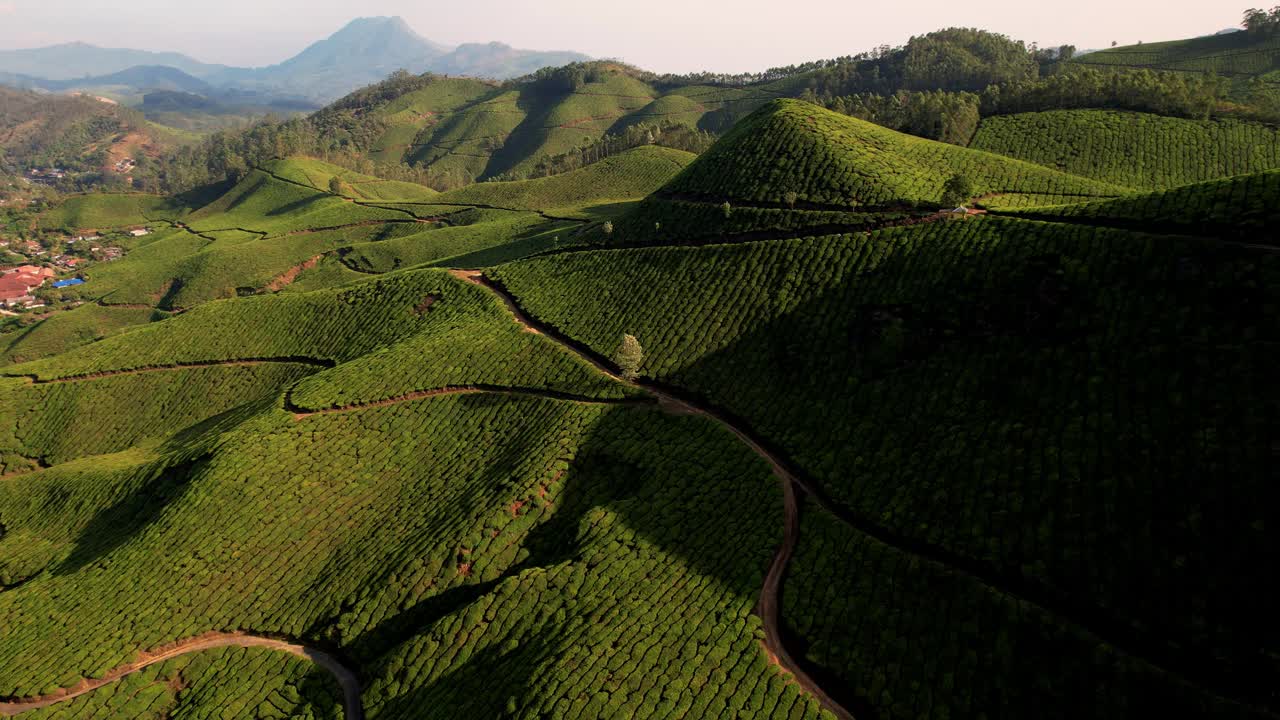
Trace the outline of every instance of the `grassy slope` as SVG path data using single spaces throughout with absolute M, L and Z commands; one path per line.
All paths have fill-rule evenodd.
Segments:
M 39 225 L 42 229 L 67 231 L 95 229 L 105 229 L 144 225 L 154 221 L 177 219 L 190 210 L 178 200 L 151 195 L 135 194 L 94 193 L 69 196 L 56 207 L 40 216 Z
M 485 205 L 520 210 L 541 210 L 554 213 L 572 211 L 585 206 L 641 198 L 659 189 L 694 159 L 694 155 L 682 151 L 653 146 L 637 148 L 565 174 L 532 180 L 496 183 L 482 183 L 438 196 L 437 202 Z
M 1135 189 L 1154 190 L 1280 167 L 1280 130 L 1258 123 L 1231 120 L 1198 121 L 1139 113 L 1102 110 L 1063 110 L 985 118 L 969 147 L 1029 161 L 1073 174 Z
M 693 196 L 715 202 L 783 204 L 788 192 L 796 193 L 798 201 L 849 208 L 914 203 L 937 204 L 946 180 L 955 173 L 969 176 L 976 193 L 1029 192 L 1050 195 L 1115 196 L 1123 191 L 1104 183 L 1076 177 L 1025 162 L 905 135 L 802 102 L 786 100 L 773 102 L 739 124 L 667 186 L 663 192 Z
M 3 349 L 0 353 L 0 364 L 20 363 L 62 353 L 76 346 L 97 340 L 126 328 L 146 323 L 164 316 L 146 308 L 105 307 L 95 304 L 86 304 L 69 311 L 53 315 L 25 329 L 3 337 Z
M 386 127 L 373 149 L 373 157 L 380 161 L 420 163 L 438 175 L 467 180 L 526 171 L 544 156 L 562 153 L 634 124 L 670 122 L 721 130 L 779 95 L 764 88 L 721 88 L 706 86 L 686 86 L 663 93 L 617 66 L 606 66 L 603 78 L 571 92 L 549 92 L 530 86 L 502 90 L 477 80 L 441 79 L 424 89 L 406 94 L 371 111 Z
M 496 299 L 439 271 L 414 270 L 310 293 L 297 291 L 353 278 L 334 253 L 303 273 L 296 292 L 202 304 L 185 314 L 7 371 L 51 378 L 184 362 L 305 355 L 338 363 L 331 370 L 292 365 L 192 368 L 45 385 L 0 380 L 0 456 L 54 460 L 56 467 L 0 483 L 0 587 L 0 615 L 0 696 L 47 691 L 117 664 L 141 648 L 212 629 L 247 629 L 335 645 L 362 670 L 370 717 L 420 717 L 424 708 L 446 708 L 451 717 L 723 716 L 817 718 L 817 709 L 760 653 L 758 623 L 749 615 L 782 524 L 778 490 L 761 461 L 708 422 L 638 409 L 509 396 L 448 396 L 297 419 L 281 406 L 316 409 L 377 401 L 449 385 L 495 384 L 616 400 L 625 393 L 540 336 L 520 332 Z M 628 331 L 646 346 L 645 374 L 684 387 L 741 417 L 863 521 L 1118 619 L 1159 642 L 1230 660 L 1242 686 L 1265 695 L 1280 644 L 1258 568 L 1274 565 L 1268 456 L 1277 398 L 1271 387 L 1280 267 L 1268 256 L 1190 240 L 994 217 L 853 235 L 704 247 L 580 252 L 519 262 L 494 271 L 538 315 L 607 356 Z M 783 607 L 809 658 L 877 716 L 1131 717 L 1134 711 L 1190 717 L 1258 717 L 1091 635 L 1073 620 L 854 531 L 809 507 Z M 149 277 L 185 278 L 165 295 L 197 302 L 290 258 L 325 248 L 368 270 L 391 271 L 421 262 L 495 262 L 513 244 L 547 242 L 536 213 L 469 211 L 452 228 L 352 239 L 356 230 L 295 234 L 356 206 L 314 191 L 324 167 L 303 164 L 274 170 L 310 188 L 256 176 L 192 223 L 243 222 L 269 233 L 215 232 L 192 253 L 170 252 L 191 238 L 179 230 L 151 239 L 129 257 L 158 259 Z M 809 180 L 817 203 L 831 179 L 868 196 L 927 203 L 937 178 L 962 167 L 1030 194 L 1116 188 L 980 153 L 948 150 L 820 117 L 820 142 L 793 116 L 729 147 L 732 176 L 696 175 L 776 204 L 796 178 Z M 571 176 L 473 189 L 540 209 L 593 184 Z M 856 213 L 737 208 L 729 221 L 796 229 Z M 1266 176 L 1227 183 L 1224 223 L 1252 222 L 1233 208 L 1268 205 Z M 259 676 L 295 684 L 298 670 L 262 667 Z M 225 709 L 227 699 L 193 698 L 193 713 Z
M 327 254 L 351 255 L 356 266 L 374 268 L 380 272 L 480 251 L 497 251 L 504 244 L 522 240 L 499 258 L 511 258 L 542 246 L 523 242 L 529 236 L 558 230 L 563 224 L 546 223 L 534 215 L 522 216 L 518 228 L 510 226 L 514 213 L 497 213 L 488 228 L 453 205 L 423 206 L 437 196 L 432 190 L 405 183 L 385 183 L 314 160 L 292 157 L 251 172 L 221 197 L 181 220 L 188 227 L 161 231 L 147 239 L 120 261 L 96 266 L 85 272 L 90 282 L 76 290 L 81 296 L 114 304 L 137 304 L 184 309 L 210 300 L 281 289 Z M 336 175 L 356 194 L 387 199 L 351 201 L 328 193 L 328 180 Z M 432 219 L 454 214 L 448 222 L 465 227 L 439 227 Z
M 608 356 L 624 333 L 635 334 L 646 349 L 645 375 L 694 391 L 745 420 L 853 513 L 888 531 L 1042 587 L 1068 603 L 1095 607 L 1200 657 L 1229 656 L 1255 694 L 1275 668 L 1253 648 L 1280 648 L 1265 602 L 1248 601 L 1275 545 L 1258 499 L 1270 497 L 1267 420 L 1280 400 L 1268 379 L 1277 345 L 1275 292 L 1280 265 L 1275 255 L 1126 232 L 989 218 L 848 236 L 715 247 L 593 251 L 538 258 L 500 267 L 495 273 L 533 314 Z M 1087 715 L 1124 717 L 1126 702 L 1163 704 L 1161 682 L 1127 684 L 1119 668 L 1108 684 L 1129 693 L 1092 708 L 1094 697 L 1072 699 L 1073 679 L 1046 690 L 1058 703 L 1087 702 Z M 917 664 L 866 686 L 878 711 L 928 685 L 936 701 L 943 692 L 930 665 Z M 926 657 L 968 652 L 943 625 L 922 638 Z M 1037 690 L 1008 687 L 1007 716 L 1037 714 Z M 1092 650 L 1062 647 L 1018 656 L 1023 663 L 1069 651 L 1086 662 Z M 924 619 L 937 610 L 924 593 L 902 598 L 921 605 L 907 612 Z M 967 708 L 962 687 L 945 704 Z M 858 674 L 885 672 L 884 665 L 857 666 Z M 1058 677 L 1044 665 L 1037 677 Z
M 292 157 L 274 162 L 265 168 L 273 173 L 288 180 L 308 186 L 318 191 L 328 193 L 332 179 L 336 177 L 341 181 L 340 191 L 343 196 L 351 199 L 384 202 L 428 202 L 437 194 L 433 189 L 412 183 L 386 180 L 363 174 L 311 158 Z
M 238 711 L 248 717 L 274 718 L 284 716 L 309 720 L 339 720 L 343 717 L 340 690 L 328 675 L 304 659 L 260 648 L 222 648 L 182 657 L 159 664 L 76 699 L 22 714 L 23 720 L 105 720 L 128 717 L 137 720 L 161 720 L 172 717 L 211 718 L 218 709 Z
M 1093 222 L 1162 229 L 1193 234 L 1207 233 L 1241 238 L 1263 243 L 1275 241 L 1271 230 L 1280 224 L 1280 169 L 1264 172 L 1208 181 L 1156 192 L 1101 201 L 1051 207 L 1029 208 L 1015 212 L 1040 218 Z
M 1267 73 L 1275 69 L 1275 60 L 1280 57 L 1280 37 L 1260 38 L 1240 32 L 1236 33 L 1112 48 L 1081 56 L 1071 61 L 1076 64 L 1149 68 L 1155 70 L 1173 70 L 1217 73 L 1221 75 L 1257 75 Z
M 91 432 L 101 421 L 93 406 L 126 422 L 142 448 L 69 462 L 0 484 L 0 583 L 28 582 L 0 593 L 0 615 L 8 631 L 0 641 L 0 694 L 23 695 L 49 691 L 126 660 L 139 649 L 209 630 L 237 628 L 335 645 L 370 679 L 365 701 L 372 717 L 420 717 L 423 707 L 448 707 L 450 715 L 492 717 L 514 706 L 524 715 L 622 715 L 644 706 L 697 715 L 771 714 L 817 719 L 816 706 L 799 695 L 761 654 L 750 608 L 781 527 L 780 491 L 761 461 L 706 421 L 649 410 L 506 396 L 444 397 L 297 420 L 268 395 L 258 402 L 229 384 L 283 366 L 186 369 L 39 386 L 13 379 L 4 385 L 7 427 L 28 455 L 64 458 L 120 447 L 125 432 Z M 544 338 L 520 331 L 495 296 L 439 272 L 423 270 L 336 290 L 212 303 L 164 323 L 120 335 L 21 371 L 60 374 L 187 360 L 276 353 L 323 355 L 347 362 L 308 378 L 290 396 L 320 408 L 446 384 L 505 383 L 617 398 L 622 390 Z M 249 403 L 186 430 L 170 409 L 194 405 L 178 397 L 129 402 L 156 390 L 161 376 L 172 393 L 212 393 Z M 596 678 L 573 670 L 582 663 L 614 665 L 612 675 L 631 689 L 605 696 Z M 81 411 L 32 397 L 33 392 L 85 399 Z M 225 697 L 193 701 L 200 711 L 227 709 Z M 289 682 L 289 672 L 263 667 L 263 682 Z M 566 623 L 562 618 L 590 616 L 595 623 Z M 55 497 L 61 512 L 45 511 Z

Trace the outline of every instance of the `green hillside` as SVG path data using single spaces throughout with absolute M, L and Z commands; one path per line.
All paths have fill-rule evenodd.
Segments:
M 411 183 L 385 182 L 312 159 L 290 157 L 253 170 L 222 196 L 143 239 L 119 261 L 91 266 L 81 273 L 89 281 L 68 293 L 114 306 L 145 306 L 170 310 L 188 308 L 210 300 L 281 291 L 299 279 L 310 280 L 325 259 L 339 260 L 349 269 L 310 289 L 325 287 L 379 272 L 458 257 L 462 265 L 475 266 L 474 253 L 492 263 L 545 249 L 577 222 L 550 220 L 537 213 L 472 210 L 470 204 L 484 204 L 464 197 L 439 205 L 435 192 Z M 538 181 L 542 195 L 578 206 L 638 198 L 674 174 L 677 151 L 654 149 L 579 172 L 583 173 Z M 140 196 L 89 195 L 79 204 L 81 217 L 105 217 L 112 208 L 118 221 Z M 342 195 L 331 194 L 330 180 L 337 177 Z
M 1237 238 L 1260 243 L 1275 243 L 1274 229 L 1280 221 L 1280 171 L 1268 171 L 1189 185 L 1147 194 L 1129 196 L 1109 200 L 1016 211 L 1020 214 L 1047 219 L 1059 219 L 1075 222 L 1093 222 L 1139 228 L 1157 228 L 1167 231 Z
M 1058 172 L 1034 164 L 905 135 L 798 101 L 775 101 L 735 126 L 724 138 L 663 189 L 664 194 L 732 204 L 782 205 L 793 192 L 797 203 L 846 209 L 899 205 L 938 204 L 946 181 L 957 173 L 969 177 L 975 194 L 1032 193 L 1050 196 L 1115 196 L 1123 191 L 1113 186 Z
M 1276 62 L 1280 57 L 1280 37 L 1238 32 L 1181 40 L 1147 43 L 1112 48 L 1086 54 L 1074 59 L 1073 63 L 1084 65 L 1114 66 L 1197 72 L 1212 72 L 1221 75 L 1263 75 L 1276 70 Z
M 148 308 L 126 307 L 109 307 L 91 303 L 68 311 L 50 316 L 28 327 L 6 336 L 1 340 L 4 348 L 0 363 L 6 364 L 23 362 L 61 353 L 76 346 L 97 340 L 125 328 L 164 318 L 165 314 Z
M 433 202 L 497 207 L 518 210 L 545 210 L 552 213 L 569 212 L 591 205 L 601 205 L 609 202 L 640 199 L 660 189 L 694 159 L 694 155 L 678 150 L 652 146 L 634 149 L 580 169 L 560 175 L 524 181 L 480 183 L 438 196 Z
M 530 313 L 603 355 L 612 353 L 622 332 L 636 335 L 646 350 L 643 372 L 741 418 L 787 456 L 857 530 L 880 541 L 872 567 L 909 568 L 922 587 L 956 577 L 955 596 L 919 590 L 896 594 L 863 573 L 850 572 L 836 596 L 858 612 L 906 616 L 893 644 L 885 645 L 886 627 L 875 622 L 860 636 L 845 634 L 812 594 L 799 602 L 797 627 L 814 627 L 812 659 L 842 677 L 855 696 L 893 717 L 910 715 L 880 699 L 904 697 L 925 686 L 940 707 L 965 708 L 979 689 L 957 682 L 952 693 L 932 683 L 932 657 L 965 658 L 971 641 L 932 619 L 942 606 L 964 617 L 1009 616 L 1002 608 L 1036 599 L 1024 626 L 1001 625 L 1002 632 L 1027 634 L 1006 644 L 977 628 L 964 631 L 984 638 L 980 664 L 952 670 L 970 677 L 995 663 L 1014 668 L 1034 657 L 1062 658 L 1062 668 L 1088 666 L 1088 680 L 1038 666 L 1027 672 L 1060 683 L 1053 697 L 1092 715 L 1105 715 L 1129 704 L 1162 704 L 1179 680 L 1154 674 L 1146 663 L 1193 646 L 1200 680 L 1231 674 L 1206 658 L 1222 657 L 1240 672 L 1237 690 L 1260 698 L 1274 663 L 1252 643 L 1275 648 L 1275 635 L 1239 643 L 1243 629 L 1269 625 L 1266 603 L 1239 603 L 1245 587 L 1220 595 L 1223 586 L 1259 581 L 1256 573 L 1267 525 L 1255 501 L 1269 493 L 1259 455 L 1273 393 L 1261 389 L 1274 344 L 1274 254 L 1223 251 L 1210 244 L 1086 227 L 979 218 L 855 235 L 704 247 L 578 252 L 519 262 L 492 271 Z M 1038 713 L 1030 680 L 1012 695 L 1003 670 L 980 690 L 1004 716 Z M 822 589 L 862 561 L 841 555 L 810 569 Z M 1115 706 L 1067 697 L 1078 682 L 1105 685 Z M 1167 462 L 1134 465 L 1131 454 L 1139 447 L 1179 448 Z M 1186 697 L 1190 715 L 1230 713 L 1209 696 Z M 1205 474 L 1212 466 L 1238 491 L 1239 504 L 1228 503 Z M 1192 527 L 1183 522 L 1184 504 L 1223 513 Z M 1140 629 L 1145 640 L 1131 646 L 1110 624 Z M 1113 659 L 1099 660 L 1098 635 L 1123 651 Z M 1151 520 L 1138 531 L 1125 519 L 1140 511 Z M 1164 552 L 1171 542 L 1184 549 L 1175 559 Z M 1194 417 L 1177 411 L 1184 403 L 1199 408 Z M 1198 283 L 1177 268 L 1192 263 Z M 1135 652 L 1147 659 L 1124 670 Z M 1096 679 L 1103 666 L 1115 679 Z M 1203 426 L 1222 431 L 1204 439 Z
M 68 196 L 56 207 L 40 216 L 39 224 L 43 229 L 72 231 L 79 230 L 95 230 L 145 225 L 151 222 L 176 219 L 189 210 L 182 202 L 175 199 L 151 195 L 132 194 L 93 193 L 92 194 Z
M 989 117 L 982 121 L 970 147 L 1025 160 L 1076 175 L 1136 189 L 1155 190 L 1280 167 L 1280 129 L 1263 124 L 1230 119 L 1200 121 L 1138 113 L 1097 110 L 1068 110 Z

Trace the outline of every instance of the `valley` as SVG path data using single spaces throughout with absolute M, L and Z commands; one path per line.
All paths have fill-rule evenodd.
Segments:
M 505 81 L 370 69 L 369 84 L 311 113 L 159 147 L 128 188 L 28 188 L 0 210 L 9 257 L 58 279 L 8 311 L 0 352 L 0 716 L 23 718 L 754 718 L 892 720 L 923 718 L 1274 718 L 1280 715 L 1280 635 L 1266 578 L 1278 555 L 1275 477 L 1280 394 L 1271 380 L 1280 344 L 1280 131 L 1268 111 L 1272 36 L 1249 31 L 1070 56 L 973 30 L 939 30 L 893 50 L 732 78 L 655 75 L 615 61 L 570 62 Z M 31 110 L 6 137 L 36 153 L 85 139 Z M 93 117 L 127 117 L 80 97 Z

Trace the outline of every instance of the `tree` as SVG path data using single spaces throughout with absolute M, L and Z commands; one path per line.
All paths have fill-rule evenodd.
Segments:
M 342 195 L 343 185 L 342 181 L 336 175 L 329 180 L 329 192 L 335 195 Z
M 789 208 L 794 209 L 795 205 L 797 201 L 798 197 L 797 193 L 793 191 L 789 191 L 784 194 L 784 199 L 787 204 Z
M 1267 35 L 1280 33 L 1280 5 L 1272 8 L 1270 12 L 1256 8 L 1249 9 L 1244 12 L 1242 26 L 1252 35 Z
M 612 236 L 614 229 L 614 224 L 610 221 L 605 221 L 601 227 L 606 236 Z
M 614 360 L 620 369 L 623 379 L 632 380 L 637 378 L 644 359 L 644 351 L 637 338 L 630 334 L 624 334 L 620 344 L 614 355 Z
M 966 175 L 958 174 L 948 179 L 944 185 L 941 200 L 943 205 L 949 207 L 960 206 L 966 204 L 974 194 L 972 183 Z
M 1057 59 L 1061 61 L 1067 61 L 1073 58 L 1077 50 L 1075 46 L 1067 44 L 1069 45 L 1063 45 L 1058 48 Z
M 725 219 L 731 218 L 732 210 L 732 205 L 727 201 L 721 205 L 721 210 Z

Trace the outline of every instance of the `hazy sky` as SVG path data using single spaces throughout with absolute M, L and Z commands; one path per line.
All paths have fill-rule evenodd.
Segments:
M 0 50 L 80 40 L 101 46 L 180 51 L 207 62 L 250 65 L 272 64 L 291 56 L 311 42 L 332 33 L 355 16 L 402 15 L 422 36 L 447 44 L 497 40 L 523 48 L 575 50 L 599 57 L 617 57 L 654 71 L 743 71 L 861 52 L 883 43 L 899 45 L 912 35 L 950 26 L 982 27 L 1041 45 L 1075 44 L 1082 49 L 1207 34 L 1236 25 L 1249 0 L 1075 0 L 1061 5 L 1020 0 L 671 0 L 373 0 L 352 3 L 327 0 L 219 0 L 213 3 L 184 0 L 0 0 Z

